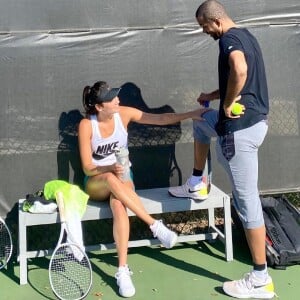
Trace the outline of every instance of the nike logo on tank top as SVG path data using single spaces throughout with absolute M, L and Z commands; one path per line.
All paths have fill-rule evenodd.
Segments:
M 124 127 L 121 119 L 119 113 L 115 113 L 113 116 L 114 120 L 114 129 L 113 133 L 109 137 L 103 138 L 100 132 L 96 115 L 92 115 L 90 118 L 92 125 L 92 138 L 91 142 L 92 148 L 92 160 L 95 165 L 100 166 L 110 165 L 116 163 L 115 151 L 117 148 L 126 147 L 127 149 L 127 142 L 128 134 Z

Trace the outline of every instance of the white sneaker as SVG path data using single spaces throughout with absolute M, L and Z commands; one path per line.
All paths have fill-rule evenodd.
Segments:
M 169 194 L 175 197 L 182 198 L 191 198 L 197 200 L 204 200 L 208 198 L 208 190 L 207 185 L 203 180 L 198 184 L 194 186 L 191 186 L 188 179 L 186 183 L 182 186 L 170 187 L 168 191 L 169 191 Z
M 223 288 L 224 292 L 230 296 L 241 299 L 251 298 L 262 299 L 272 299 L 275 295 L 273 282 L 271 277 L 267 276 L 265 280 L 263 280 L 255 276 L 254 272 L 250 272 L 245 275 L 243 279 L 223 283 Z
M 135 288 L 133 284 L 131 279 L 131 275 L 133 274 L 128 267 L 128 265 L 126 265 L 118 268 L 118 272 L 115 275 L 116 280 L 117 278 L 117 284 L 119 287 L 119 294 L 123 297 L 132 297 L 135 293 Z
M 172 248 L 175 244 L 177 240 L 177 234 L 166 227 L 162 222 L 162 220 L 156 220 L 150 227 L 154 237 L 156 237 L 160 240 L 164 247 L 168 248 Z

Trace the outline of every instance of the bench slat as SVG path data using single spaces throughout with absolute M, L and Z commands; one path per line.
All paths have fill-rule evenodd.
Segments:
M 203 201 L 197 201 L 192 199 L 182 198 L 176 198 L 169 195 L 167 188 L 157 188 L 153 189 L 137 190 L 137 194 L 140 196 L 146 211 L 150 214 L 158 214 L 168 212 L 179 212 L 212 208 L 219 208 L 224 207 L 224 198 L 228 197 L 227 195 L 215 186 L 213 184 L 208 199 Z M 86 211 L 82 219 L 84 221 L 112 218 L 112 214 L 107 202 L 89 201 Z M 27 226 L 37 225 L 58 223 L 59 221 L 58 213 L 46 214 L 31 214 L 22 211 L 22 200 L 20 200 L 19 213 L 23 214 L 23 217 Z M 133 216 L 134 214 L 128 210 L 128 215 Z

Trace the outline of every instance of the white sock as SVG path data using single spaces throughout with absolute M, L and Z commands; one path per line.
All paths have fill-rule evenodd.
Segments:
M 120 266 L 119 265 L 118 270 L 120 270 L 128 268 L 128 265 L 126 264 L 122 266 Z
M 251 271 L 255 274 L 256 277 L 260 279 L 265 280 L 267 279 L 268 275 L 267 266 L 265 269 L 261 271 L 255 270 Z
M 202 180 L 202 176 L 197 176 L 191 175 L 191 177 L 189 179 L 189 183 L 191 186 L 195 186 L 201 182 Z

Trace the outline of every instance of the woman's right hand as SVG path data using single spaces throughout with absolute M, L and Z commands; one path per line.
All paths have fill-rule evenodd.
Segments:
M 112 165 L 112 172 L 119 178 L 121 178 L 124 173 L 124 166 L 122 164 L 116 163 Z
M 110 172 L 114 174 L 118 177 L 119 177 L 123 174 L 124 170 L 124 168 L 121 164 L 115 163 L 114 164 L 105 166 L 97 166 L 94 170 L 98 173 L 93 175 L 108 173 L 106 172 Z

